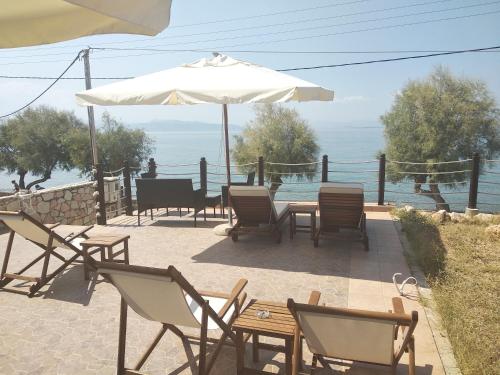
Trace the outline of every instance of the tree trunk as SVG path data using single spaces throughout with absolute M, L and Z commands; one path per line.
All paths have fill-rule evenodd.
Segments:
M 28 190 L 35 185 L 46 181 L 51 178 L 51 172 L 46 172 L 42 178 L 35 180 L 30 183 L 26 186 L 26 190 L 27 188 Z
M 426 183 L 426 176 L 419 176 L 415 178 L 415 193 L 418 194 L 423 195 L 430 198 L 434 200 L 436 204 L 436 211 L 443 210 L 443 209 L 450 213 L 450 207 L 441 194 L 438 183 L 429 183 L 429 190 L 422 189 L 422 184 Z
M 19 169 L 17 173 L 19 176 L 19 184 L 18 184 L 20 189 L 26 189 L 25 184 L 25 177 L 27 173 L 28 172 L 22 169 Z
M 271 178 L 271 184 L 270 191 L 271 197 L 273 200 L 279 188 L 283 183 L 283 182 L 280 176 L 276 175 L 272 175 Z

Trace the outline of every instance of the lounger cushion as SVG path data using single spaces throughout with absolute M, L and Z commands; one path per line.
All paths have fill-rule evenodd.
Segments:
M 394 338 L 395 322 L 372 319 L 335 315 L 313 312 L 300 311 L 298 314 L 299 322 L 311 352 L 334 358 L 368 362 L 389 365 L 393 364 L 394 348 Z
M 338 182 L 340 183 L 322 183 L 320 187 L 320 193 L 326 193 L 347 194 L 363 194 L 363 184 L 359 183 L 344 183 Z
M 208 296 L 202 296 L 205 300 L 209 302 L 209 306 L 218 314 L 221 309 L 223 308 L 228 299 Z M 201 325 L 202 315 L 202 310 L 201 306 L 188 295 L 186 295 L 186 300 L 194 316 Z M 234 305 L 233 303 L 222 319 L 226 323 L 228 323 L 235 309 Z M 209 315 L 208 320 L 208 329 L 211 330 L 221 328 Z
M 268 188 L 264 186 L 230 186 L 229 190 L 231 195 L 235 197 L 246 196 L 250 196 L 254 197 L 258 196 L 265 197 L 270 197 Z

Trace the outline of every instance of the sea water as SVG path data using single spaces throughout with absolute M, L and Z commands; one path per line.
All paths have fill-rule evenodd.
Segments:
M 365 201 L 370 202 L 377 202 L 378 176 L 378 166 L 377 155 L 384 149 L 383 125 L 374 124 L 366 126 L 358 125 L 339 125 L 314 130 L 320 147 L 319 159 L 326 153 L 329 159 L 329 181 L 363 182 L 365 191 Z M 209 194 L 214 195 L 220 192 L 220 185 L 225 181 L 224 150 L 223 134 L 218 126 L 210 126 L 209 130 L 184 131 L 180 129 L 159 131 L 146 131 L 154 141 L 154 151 L 152 155 L 158 164 L 159 177 L 179 178 L 184 177 L 199 181 L 199 162 L 201 157 L 205 157 L 208 163 L 208 181 L 214 181 L 208 184 Z M 500 202 L 500 193 L 500 163 L 490 163 L 480 179 L 478 205 L 481 211 L 500 211 Z M 321 178 L 321 164 L 318 164 L 317 173 L 311 180 L 304 179 L 299 180 L 295 177 L 283 179 L 285 183 L 278 191 L 277 200 L 311 201 L 316 200 Z M 413 191 L 414 186 L 411 180 L 396 184 L 385 182 L 385 201 L 402 205 L 409 204 L 416 207 L 431 209 L 435 207 L 433 200 L 428 197 L 416 195 Z M 443 195 L 453 210 L 463 211 L 467 204 L 469 184 L 465 183 L 452 189 L 444 185 L 439 186 Z M 81 176 L 77 170 L 68 172 L 54 171 L 51 179 L 41 184 L 46 188 L 86 180 L 87 176 Z M 0 180 L 0 190 L 12 190 L 10 180 L 15 179 L 16 175 L 9 176 L 3 173 Z M 232 181 L 242 181 L 246 179 L 237 168 L 232 168 Z M 470 169 L 470 163 L 459 164 L 458 169 Z M 233 136 L 242 130 L 233 128 L 230 131 Z M 467 180 L 471 177 L 466 173 L 463 180 Z M 184 166 L 173 167 L 179 163 Z M 235 143 L 231 136 L 230 143 Z M 302 167 L 296 166 L 298 172 Z M 185 172 L 186 176 L 178 175 Z

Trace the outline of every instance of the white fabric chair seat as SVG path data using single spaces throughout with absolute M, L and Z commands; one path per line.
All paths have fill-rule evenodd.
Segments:
M 202 296 L 205 300 L 209 302 L 210 307 L 218 314 L 221 309 L 222 309 L 228 300 L 226 298 L 207 296 Z M 200 324 L 202 319 L 202 310 L 201 306 L 188 295 L 186 295 L 186 301 L 193 315 Z M 221 319 L 227 324 L 229 321 L 235 310 L 234 303 L 229 308 L 226 313 Z M 208 329 L 212 330 L 220 328 L 218 324 L 209 316 L 208 319 Z

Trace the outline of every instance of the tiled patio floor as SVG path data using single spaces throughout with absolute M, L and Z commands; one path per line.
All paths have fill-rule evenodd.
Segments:
M 176 266 L 196 288 L 208 290 L 228 291 L 240 277 L 249 279 L 246 290 L 250 297 L 285 302 L 289 296 L 298 301 L 307 301 L 310 291 L 319 290 L 322 294 L 320 302 L 328 305 L 386 311 L 391 308 L 391 298 L 397 295 L 391 279 L 394 272 L 409 273 L 397 232 L 388 213 L 368 212 L 368 224 L 371 250 L 365 253 L 361 243 L 352 240 L 349 233 L 336 240 L 330 239 L 321 241 L 319 249 L 314 247 L 307 234 L 299 234 L 290 241 L 286 229 L 280 246 L 268 237 L 242 236 L 237 244 L 228 238 L 216 236 L 211 229 L 221 220 L 209 219 L 207 223 L 200 222 L 199 228 L 192 228 L 192 218 L 186 217 L 158 216 L 153 221 L 144 218 L 142 227 L 137 227 L 135 217 L 119 217 L 106 227 L 97 227 L 90 233 L 130 233 L 130 263 L 158 267 Z M 109 284 L 99 279 L 88 282 L 83 281 L 81 265 L 75 265 L 43 289 L 38 296 L 30 299 L 23 295 L 0 291 L 0 374 L 115 374 L 116 368 L 119 303 L 119 293 Z M 175 335 L 167 333 L 144 367 L 144 371 L 151 374 L 196 374 L 195 358 L 199 347 L 194 343 L 186 349 Z M 419 311 L 419 323 L 415 333 L 417 374 L 445 374 L 423 309 L 415 299 L 416 291 L 410 289 L 414 298 L 404 298 L 404 305 L 407 311 L 415 309 Z M 159 327 L 130 312 L 127 345 L 127 365 L 132 366 L 145 347 L 152 339 Z M 16 236 L 9 270 L 14 271 L 40 252 L 36 247 Z M 231 375 L 236 373 L 234 347 L 226 346 L 217 360 L 212 375 Z M 390 368 L 347 363 L 336 368 L 337 373 L 356 374 L 391 374 Z M 283 369 L 284 355 L 264 351 L 256 368 L 278 372 Z M 0 238 L 0 260 L 3 258 L 8 236 L 4 233 Z M 406 354 L 398 368 L 398 374 L 406 374 L 408 370 Z M 310 354 L 306 351 L 304 358 L 310 365 Z M 19 289 L 25 289 L 23 284 L 13 284 Z

